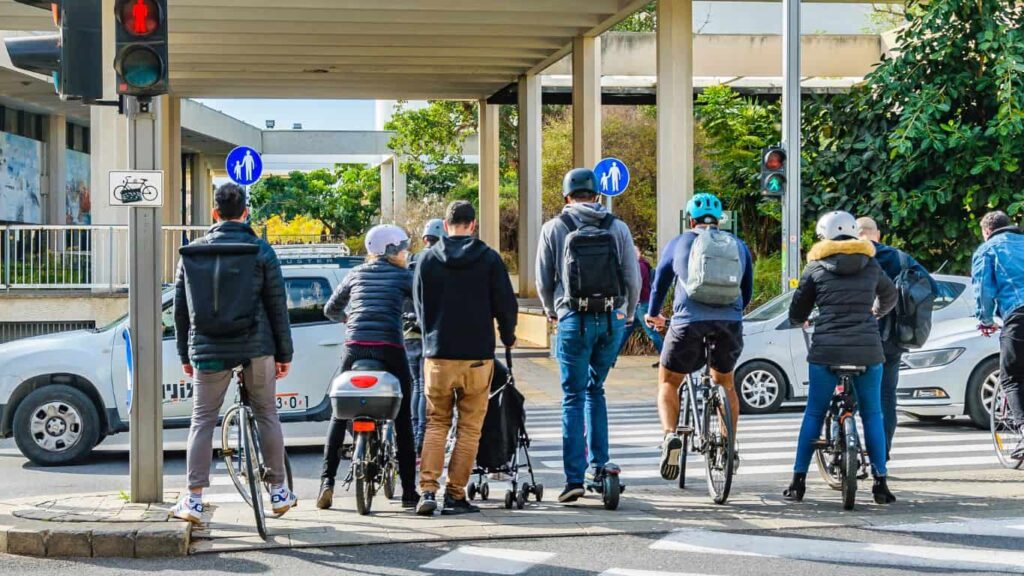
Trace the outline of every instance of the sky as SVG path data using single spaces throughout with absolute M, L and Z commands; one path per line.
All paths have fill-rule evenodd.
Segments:
M 371 100 L 272 100 L 250 99 L 227 100 L 203 99 L 204 104 L 262 129 L 266 120 L 275 120 L 276 129 L 291 129 L 294 123 L 300 123 L 305 130 L 375 130 L 375 103 Z M 782 34 L 782 2 L 709 2 L 695 1 L 693 9 L 694 30 L 706 34 Z M 864 32 L 869 25 L 870 4 L 805 3 L 802 8 L 802 30 L 807 33 L 855 34 Z

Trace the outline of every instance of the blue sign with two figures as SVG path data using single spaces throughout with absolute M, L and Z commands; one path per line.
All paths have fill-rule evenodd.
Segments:
M 599 192 L 603 195 L 611 197 L 617 196 L 623 193 L 626 189 L 630 181 L 630 175 L 627 166 L 619 159 L 612 157 L 602 159 L 595 167 L 594 171 L 599 183 Z
M 263 168 L 262 159 L 257 151 L 249 147 L 243 146 L 239 146 L 232 150 L 228 155 L 226 161 L 226 168 L 229 178 L 237 184 L 244 186 L 248 186 L 255 183 L 260 179 Z

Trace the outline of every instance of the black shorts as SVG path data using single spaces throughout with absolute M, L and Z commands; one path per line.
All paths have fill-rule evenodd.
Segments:
M 743 330 L 741 321 L 706 321 L 669 327 L 662 352 L 660 362 L 663 367 L 675 373 L 686 374 L 698 371 L 707 363 L 717 372 L 728 373 L 733 371 L 743 348 Z M 712 342 L 711 356 L 709 361 L 705 357 L 704 341 L 706 337 Z

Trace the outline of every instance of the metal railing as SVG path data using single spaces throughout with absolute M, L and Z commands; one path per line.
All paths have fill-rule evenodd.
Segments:
M 46 290 L 55 289 L 70 290 L 117 291 L 127 289 L 129 280 L 128 228 L 120 225 L 92 226 L 0 225 L 0 290 Z M 183 244 L 204 234 L 208 228 L 192 226 L 163 226 L 164 261 L 161 267 L 162 283 L 173 283 L 178 249 Z

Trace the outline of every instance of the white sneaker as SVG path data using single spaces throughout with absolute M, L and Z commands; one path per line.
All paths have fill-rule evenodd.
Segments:
M 273 489 L 271 493 L 271 502 L 273 514 L 282 515 L 292 508 L 297 506 L 297 496 L 285 486 L 280 486 Z
M 171 511 L 171 515 L 176 518 L 187 521 L 193 524 L 200 524 L 202 521 L 202 517 L 204 510 L 204 506 L 201 499 L 201 496 L 197 496 L 190 493 L 184 496 L 175 506 Z

